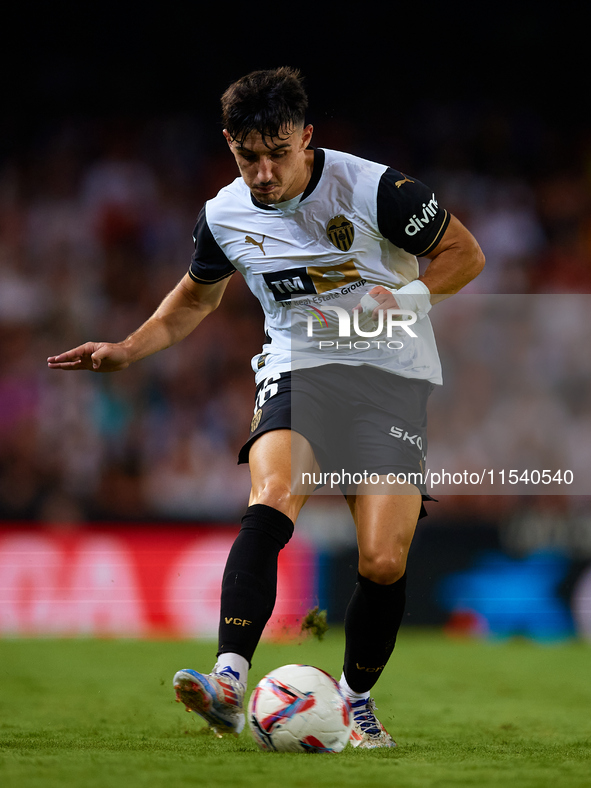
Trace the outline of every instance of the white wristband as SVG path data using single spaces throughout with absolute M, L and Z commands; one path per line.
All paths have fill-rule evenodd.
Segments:
M 401 309 L 407 309 L 416 313 L 419 319 L 425 317 L 431 309 L 430 291 L 423 281 L 417 279 L 404 286 L 398 290 L 392 290 Z
M 398 293 L 422 295 L 426 295 L 430 296 L 431 292 L 423 281 L 418 279 L 412 281 L 408 284 L 397 290 L 392 290 L 393 293 Z

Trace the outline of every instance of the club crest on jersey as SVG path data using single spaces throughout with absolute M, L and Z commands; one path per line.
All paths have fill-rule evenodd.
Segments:
M 271 291 L 276 301 L 283 302 L 302 295 L 315 295 L 325 293 L 361 280 L 361 276 L 356 268 L 355 261 L 351 259 L 335 265 L 321 267 L 320 266 L 297 267 L 279 271 L 263 273 L 263 278 Z
M 353 243 L 355 232 L 353 223 L 343 215 L 337 215 L 330 220 L 327 226 L 327 234 L 332 244 L 341 251 L 345 252 L 349 250 Z

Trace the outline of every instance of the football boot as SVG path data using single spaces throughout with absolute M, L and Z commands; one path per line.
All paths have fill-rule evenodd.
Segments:
M 245 722 L 244 705 L 245 687 L 229 672 L 202 674 L 190 669 L 184 669 L 177 672 L 173 679 L 173 686 L 175 690 L 177 701 L 183 703 L 188 711 L 193 711 L 202 717 L 219 737 L 226 733 L 230 733 L 236 736 L 243 730 Z
M 350 737 L 350 742 L 353 747 L 365 748 L 369 749 L 373 748 L 394 747 L 397 745 L 374 714 L 376 710 L 375 702 L 371 697 L 366 700 L 362 699 L 355 702 L 351 701 L 351 707 L 353 715 L 353 725 Z

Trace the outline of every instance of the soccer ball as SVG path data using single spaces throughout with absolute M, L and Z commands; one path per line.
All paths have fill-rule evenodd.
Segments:
M 291 664 L 277 668 L 264 677 L 253 690 L 249 701 L 247 717 L 250 729 L 260 749 L 285 752 L 341 752 L 348 742 L 353 722 L 349 701 L 341 692 L 338 682 L 326 672 L 309 665 Z

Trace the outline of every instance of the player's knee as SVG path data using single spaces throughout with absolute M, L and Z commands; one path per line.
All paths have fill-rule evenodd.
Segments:
M 294 522 L 299 511 L 298 503 L 292 493 L 290 483 L 280 478 L 271 477 L 261 484 L 252 490 L 250 501 L 251 504 L 263 504 L 278 510 L 287 515 Z
M 359 573 L 364 577 L 380 585 L 389 585 L 398 581 L 404 574 L 406 567 L 406 558 L 401 556 L 382 555 L 360 556 L 359 563 Z

